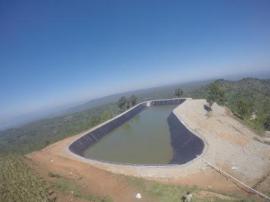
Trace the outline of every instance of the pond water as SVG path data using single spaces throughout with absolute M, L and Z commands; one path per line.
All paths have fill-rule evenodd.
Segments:
M 85 150 L 83 155 L 87 158 L 95 159 L 105 161 L 122 163 L 143 164 L 168 164 L 173 158 L 174 154 L 171 142 L 170 128 L 168 124 L 168 119 L 173 109 L 178 105 L 163 105 L 161 106 L 155 106 L 149 107 L 135 116 L 130 120 L 112 131 L 96 143 Z

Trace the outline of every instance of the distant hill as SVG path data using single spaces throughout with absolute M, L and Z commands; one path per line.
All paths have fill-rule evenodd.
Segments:
M 118 113 L 118 109 L 116 105 L 112 104 L 109 104 L 87 110 L 64 115 L 57 117 L 45 119 L 30 123 L 20 127 L 8 129 L 0 132 L 0 153 L 10 153 L 8 152 L 22 153 L 24 154 L 33 151 L 38 150 L 52 143 L 62 139 L 69 136 L 76 134 L 92 127 L 110 118 Z
M 175 97 L 174 92 L 176 88 L 182 88 L 185 92 L 189 92 L 202 86 L 210 83 L 213 80 L 205 80 L 207 81 L 192 82 L 188 83 L 184 83 L 174 84 L 149 88 L 126 92 L 120 93 L 115 94 L 91 100 L 87 102 L 68 109 L 64 113 L 69 113 L 78 112 L 90 109 L 96 107 L 97 107 L 111 103 L 115 103 L 121 96 L 125 96 L 127 97 L 135 94 L 138 99 L 138 101 L 143 101 L 153 99 L 166 98 L 170 98 Z
M 204 82 L 199 82 L 184 84 L 177 84 L 152 88 L 134 91 L 112 95 L 97 99 L 95 99 L 67 110 L 60 115 L 32 122 L 16 128 L 11 128 L 0 132 L 0 153 L 12 152 L 25 153 L 40 149 L 49 144 L 80 132 L 90 128 L 99 123 L 106 120 L 120 112 L 116 104 L 116 103 L 121 96 L 130 96 L 133 94 L 138 97 L 138 102 L 145 100 L 163 98 L 169 98 L 174 97 L 174 90 L 180 86 L 184 91 L 189 92 L 202 86 L 203 85 L 210 83 L 210 81 L 202 81 Z

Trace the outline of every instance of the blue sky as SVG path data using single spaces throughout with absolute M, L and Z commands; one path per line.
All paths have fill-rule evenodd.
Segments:
M 37 111 L 118 92 L 172 83 L 204 79 L 234 74 L 263 72 L 270 69 L 270 0 L 259 0 L 189 1 L 130 0 L 116 1 L 106 0 L 75 1 L 71 0 L 25 1 L 0 0 L 0 122 L 18 115 Z

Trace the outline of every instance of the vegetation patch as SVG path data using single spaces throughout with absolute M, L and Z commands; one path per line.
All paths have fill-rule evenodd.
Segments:
M 192 201 L 201 202 L 209 202 L 207 201 L 216 202 L 231 202 L 233 201 L 238 202 L 242 201 L 249 202 L 256 201 L 252 197 L 248 198 L 241 198 L 237 196 L 233 196 L 225 194 L 217 193 L 210 190 L 203 190 L 195 186 L 173 185 L 165 184 L 153 181 L 150 181 L 138 178 L 132 177 L 128 177 L 128 182 L 132 185 L 137 187 L 140 191 L 143 197 L 143 195 L 147 195 L 152 197 L 155 198 L 155 201 L 160 202 L 177 202 L 181 201 L 183 196 L 185 196 L 187 192 L 190 192 L 193 196 Z M 207 194 L 201 194 L 203 193 L 209 193 Z
M 60 177 L 61 178 L 57 178 L 53 183 L 53 188 L 54 186 L 55 190 L 61 191 L 59 192 L 70 194 L 77 198 L 78 198 L 93 202 L 112 202 L 112 199 L 106 196 L 100 196 L 85 194 L 80 191 L 81 189 L 80 187 L 76 185 L 76 183 L 71 180 Z
M 49 202 L 56 200 L 50 197 L 49 189 L 46 183 L 40 178 L 24 163 L 22 158 L 14 155 L 9 155 L 5 156 L 0 156 L 0 201 L 7 202 Z
M 211 108 L 212 103 L 216 102 L 221 105 L 224 105 L 231 109 L 231 111 L 247 125 L 252 128 L 256 130 L 256 133 L 263 134 L 265 130 L 270 130 L 270 79 L 261 80 L 261 79 L 246 78 L 238 81 L 217 80 L 208 85 L 202 87 L 198 89 L 188 93 L 188 95 L 194 98 L 206 98 Z
M 39 150 L 57 141 L 76 134 L 88 129 L 111 118 L 120 112 L 115 104 L 108 104 L 106 105 L 87 110 L 64 115 L 62 116 L 38 121 L 28 124 L 19 128 L 14 128 L 3 131 L 0 131 L 0 153 L 11 153 L 26 154 L 36 150 Z

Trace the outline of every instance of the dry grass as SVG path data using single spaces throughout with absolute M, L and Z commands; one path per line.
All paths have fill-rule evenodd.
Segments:
M 52 201 L 55 199 L 50 199 L 49 190 L 48 186 L 43 180 L 33 173 L 33 172 L 23 161 L 22 157 L 10 155 L 0 157 L 0 201 L 9 202 L 19 201 L 22 202 L 35 202 L 39 201 L 46 202 Z

